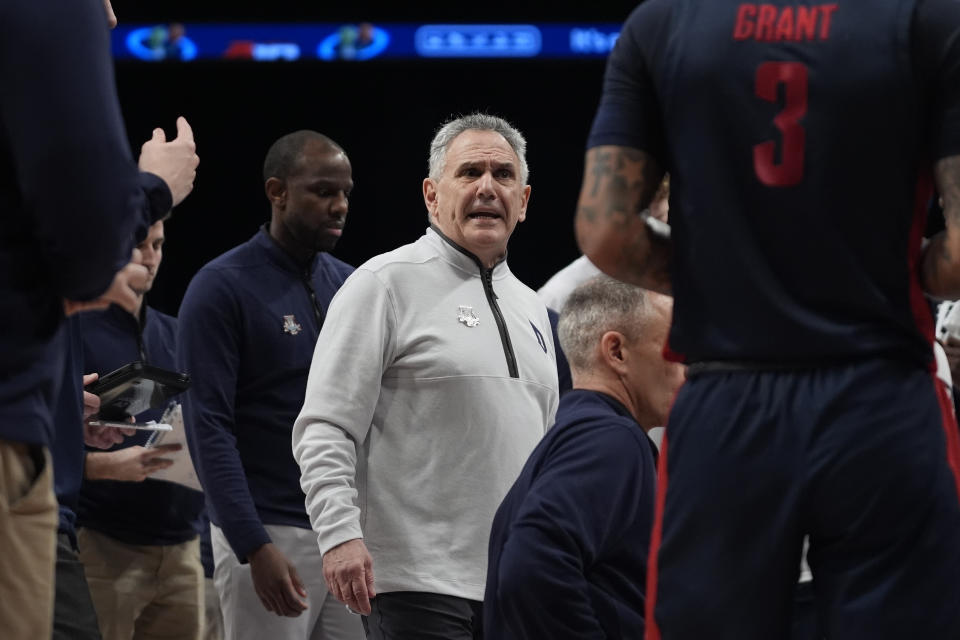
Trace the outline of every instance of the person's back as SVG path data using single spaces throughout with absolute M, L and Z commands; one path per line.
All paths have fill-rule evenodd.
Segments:
M 916 2 L 750 3 L 649 0 L 637 9 L 620 36 L 628 42 L 611 62 L 610 75 L 623 65 L 625 75 L 644 65 L 659 107 L 659 131 L 645 131 L 639 145 L 663 162 L 672 179 L 673 289 L 676 301 L 670 347 L 687 361 L 722 360 L 813 362 L 882 354 L 929 362 L 930 318 L 922 303 L 915 270 L 929 189 L 930 134 L 939 130 L 930 117 L 933 74 L 919 70 L 939 52 L 922 51 L 918 37 L 930 31 L 925 21 L 935 19 L 934 2 Z M 604 144 L 620 133 L 617 108 L 602 109 L 591 136 L 591 145 Z
M 931 0 L 742 3 L 648 0 L 632 13 L 608 62 L 603 98 L 591 133 L 577 219 L 578 242 L 586 255 L 606 273 L 676 294 L 669 351 L 693 364 L 672 408 L 660 460 L 658 507 L 651 548 L 646 617 L 648 640 L 786 638 L 803 537 L 807 535 L 820 622 L 828 638 L 960 638 L 960 592 L 954 587 L 960 566 L 960 443 L 949 399 L 933 375 L 932 322 L 923 294 L 960 297 L 960 2 Z M 943 198 L 947 230 L 922 249 L 923 213 L 931 194 L 931 173 Z M 661 217 L 643 213 L 663 172 L 671 173 L 670 234 Z M 624 214 L 640 214 L 646 229 L 624 238 Z

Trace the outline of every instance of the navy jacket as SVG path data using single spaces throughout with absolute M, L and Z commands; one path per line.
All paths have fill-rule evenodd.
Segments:
M 572 638 L 579 640 L 610 639 L 638 640 L 644 636 L 644 598 L 648 549 L 654 513 L 655 479 L 655 447 L 623 405 L 611 397 L 599 392 L 575 389 L 561 397 L 556 422 L 530 456 L 522 472 L 498 510 L 492 526 L 484 610 L 484 634 L 493 640 Z
M 131 154 L 115 90 L 107 27 L 102 0 L 9 0 L 0 4 L 0 170 L 0 439 L 47 445 L 51 441 L 52 410 L 63 370 L 50 364 L 47 355 L 63 319 L 62 299 L 91 299 L 107 289 L 115 272 L 128 261 L 137 230 L 143 235 L 154 211 L 169 212 L 172 202 L 169 190 L 158 177 L 139 173 Z
M 54 468 L 54 489 L 59 505 L 59 532 L 67 534 L 76 545 L 75 529 L 77 508 L 84 466 L 82 375 L 83 364 L 80 321 L 81 315 L 73 315 L 63 324 L 51 342 L 49 356 L 46 362 L 51 376 L 56 378 L 57 393 L 52 409 L 54 433 L 50 440 L 50 446 Z
M 303 404 L 308 373 L 322 320 L 332 298 L 353 268 L 325 253 L 318 254 L 306 268 L 298 264 L 262 229 L 250 240 L 215 259 L 200 270 L 188 287 L 179 313 L 178 369 L 192 375 L 192 384 L 183 401 L 189 446 L 205 493 L 210 521 L 221 528 L 242 563 L 249 553 L 271 540 L 262 525 L 271 524 L 310 528 L 300 484 L 300 470 L 293 457 L 291 443 L 293 424 Z
M 173 483 L 148 478 L 144 482 L 96 481 L 84 480 L 80 495 L 78 518 L 79 526 L 90 528 L 126 544 L 137 545 L 173 545 L 195 538 L 200 530 L 200 515 L 204 501 L 201 493 Z M 132 361 L 139 360 L 169 370 L 176 370 L 176 319 L 144 305 L 139 320 L 115 304 L 105 311 L 81 314 L 84 372 L 97 372 L 102 376 Z M 151 432 L 139 431 L 110 450 L 146 444 Z M 159 419 L 165 409 L 159 408 L 144 412 L 136 416 L 139 422 Z

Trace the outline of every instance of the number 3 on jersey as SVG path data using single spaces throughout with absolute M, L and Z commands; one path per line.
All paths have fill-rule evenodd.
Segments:
M 785 106 L 776 116 L 773 121 L 781 136 L 781 151 L 779 164 L 775 160 L 776 141 L 771 140 L 753 146 L 753 161 L 756 175 L 762 184 L 772 187 L 783 187 L 794 186 L 803 180 L 805 148 L 805 131 L 799 121 L 807 113 L 808 75 L 806 65 L 796 62 L 766 62 L 757 67 L 755 91 L 757 97 L 769 102 L 778 103 L 778 87 L 782 84 L 785 88 Z

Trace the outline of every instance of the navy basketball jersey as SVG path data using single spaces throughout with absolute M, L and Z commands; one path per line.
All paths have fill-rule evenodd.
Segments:
M 918 267 L 925 213 L 931 193 L 930 169 L 935 158 L 960 153 L 958 54 L 949 48 L 960 27 L 955 0 L 836 0 L 828 2 L 709 0 L 648 0 L 636 9 L 626 23 L 608 63 L 603 96 L 588 144 L 638 147 L 654 156 L 671 175 L 670 221 L 673 228 L 673 285 L 675 304 L 669 348 L 688 361 L 727 360 L 802 364 L 876 355 L 931 361 L 932 320 L 919 287 Z

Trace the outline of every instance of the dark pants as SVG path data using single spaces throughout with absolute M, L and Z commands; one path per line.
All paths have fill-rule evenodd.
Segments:
M 818 615 L 816 610 L 815 589 L 814 583 L 808 581 L 799 583 L 796 589 L 793 606 L 792 626 L 790 640 L 823 640 L 824 635 L 820 628 Z
M 647 601 L 656 614 L 648 619 L 648 640 L 766 640 L 789 637 L 803 535 L 810 535 L 808 560 L 813 573 L 816 610 L 825 637 L 840 640 L 960 639 L 960 502 L 956 472 L 960 471 L 960 444 L 947 393 L 930 372 L 893 362 L 877 360 L 800 372 L 712 372 L 691 376 L 676 398 L 666 430 L 665 454 L 659 460 L 664 504 L 655 531 Z M 657 527 L 662 527 L 662 539 L 656 552 Z
M 362 618 L 364 628 L 369 640 L 482 640 L 482 602 L 469 600 L 452 596 L 418 592 L 391 592 L 377 595 L 371 602 L 371 614 Z
M 82 564 L 67 535 L 60 533 L 57 540 L 57 553 L 55 577 L 55 594 L 53 636 L 53 640 L 101 640 L 96 614 Z

